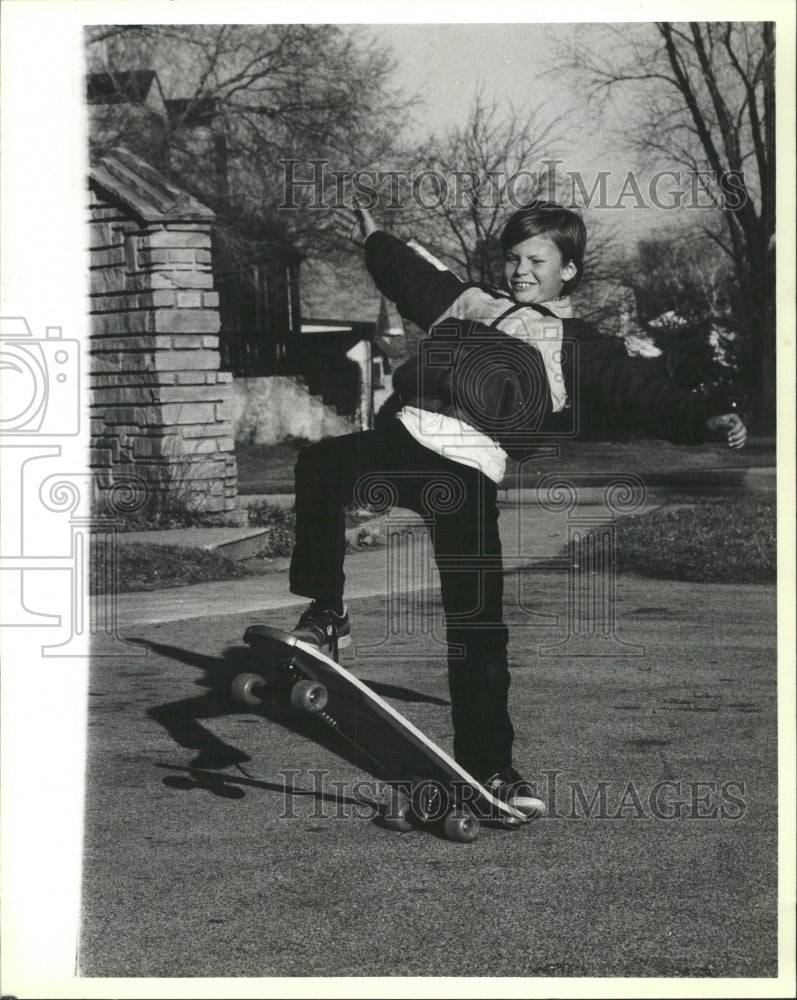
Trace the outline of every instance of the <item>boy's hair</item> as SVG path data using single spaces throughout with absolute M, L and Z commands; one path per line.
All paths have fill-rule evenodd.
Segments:
M 555 203 L 538 200 L 512 214 L 505 225 L 500 237 L 501 249 L 505 255 L 516 245 L 531 237 L 542 234 L 549 235 L 561 253 L 563 263 L 573 262 L 577 269 L 575 277 L 563 283 L 562 294 L 568 294 L 576 288 L 582 276 L 586 239 L 586 228 L 580 215 Z

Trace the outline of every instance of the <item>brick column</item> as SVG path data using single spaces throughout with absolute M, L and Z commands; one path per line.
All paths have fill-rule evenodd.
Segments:
M 180 506 L 215 514 L 233 509 L 237 482 L 231 414 L 231 374 L 220 372 L 218 294 L 212 289 L 210 213 L 204 208 L 205 217 L 196 221 L 197 203 L 192 201 L 188 221 L 175 221 L 173 198 L 166 219 L 158 220 L 158 205 L 151 209 L 152 191 L 162 196 L 163 188 L 152 189 L 154 172 L 147 168 L 143 191 L 126 175 L 132 208 L 119 197 L 119 182 L 111 193 L 103 190 L 101 173 L 91 179 L 91 464 L 109 484 L 117 472 L 135 472 L 151 490 L 150 511 Z M 144 210 L 134 202 L 149 199 Z

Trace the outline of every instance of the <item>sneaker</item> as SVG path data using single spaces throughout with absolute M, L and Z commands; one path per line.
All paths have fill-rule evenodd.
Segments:
M 496 798 L 506 803 L 524 814 L 528 819 L 543 818 L 547 812 L 546 804 L 540 799 L 533 795 L 531 786 L 514 768 L 508 767 L 492 774 L 481 782 L 488 791 Z
M 292 630 L 291 635 L 300 640 L 316 647 L 324 654 L 336 659 L 338 650 L 351 646 L 351 630 L 346 606 L 341 616 L 330 610 L 324 610 L 314 601 L 302 614 L 296 627 Z

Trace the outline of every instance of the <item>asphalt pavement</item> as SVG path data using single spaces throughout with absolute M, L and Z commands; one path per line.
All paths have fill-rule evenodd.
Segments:
M 517 764 L 549 802 L 550 815 L 515 832 L 485 827 L 473 845 L 452 844 L 431 827 L 400 834 L 386 829 L 376 809 L 383 791 L 321 724 L 278 704 L 248 710 L 229 698 L 229 679 L 252 662 L 240 636 L 253 621 L 292 628 L 298 599 L 287 593 L 285 569 L 259 578 L 120 597 L 117 607 L 121 643 L 109 637 L 97 643 L 91 672 L 81 975 L 104 977 L 449 976 L 486 977 L 768 977 L 777 974 L 777 866 L 776 587 L 767 585 L 687 584 L 631 576 L 580 578 L 559 554 L 575 516 L 606 524 L 606 512 L 588 504 L 569 514 L 508 503 L 501 513 Z M 433 575 L 417 575 L 429 556 L 421 535 L 409 525 L 399 547 L 348 557 L 348 599 L 356 643 L 343 662 L 447 750 L 452 745 L 441 609 Z

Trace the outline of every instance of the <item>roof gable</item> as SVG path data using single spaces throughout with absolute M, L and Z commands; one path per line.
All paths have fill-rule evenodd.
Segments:
M 158 79 L 154 70 L 132 70 L 130 71 L 98 72 L 88 74 L 86 79 L 87 87 L 87 103 L 94 104 L 145 103 L 153 84 Z
M 152 223 L 203 221 L 212 221 L 215 216 L 212 210 L 172 183 L 138 156 L 123 147 L 116 147 L 89 171 L 90 186 L 118 201 L 145 222 Z

